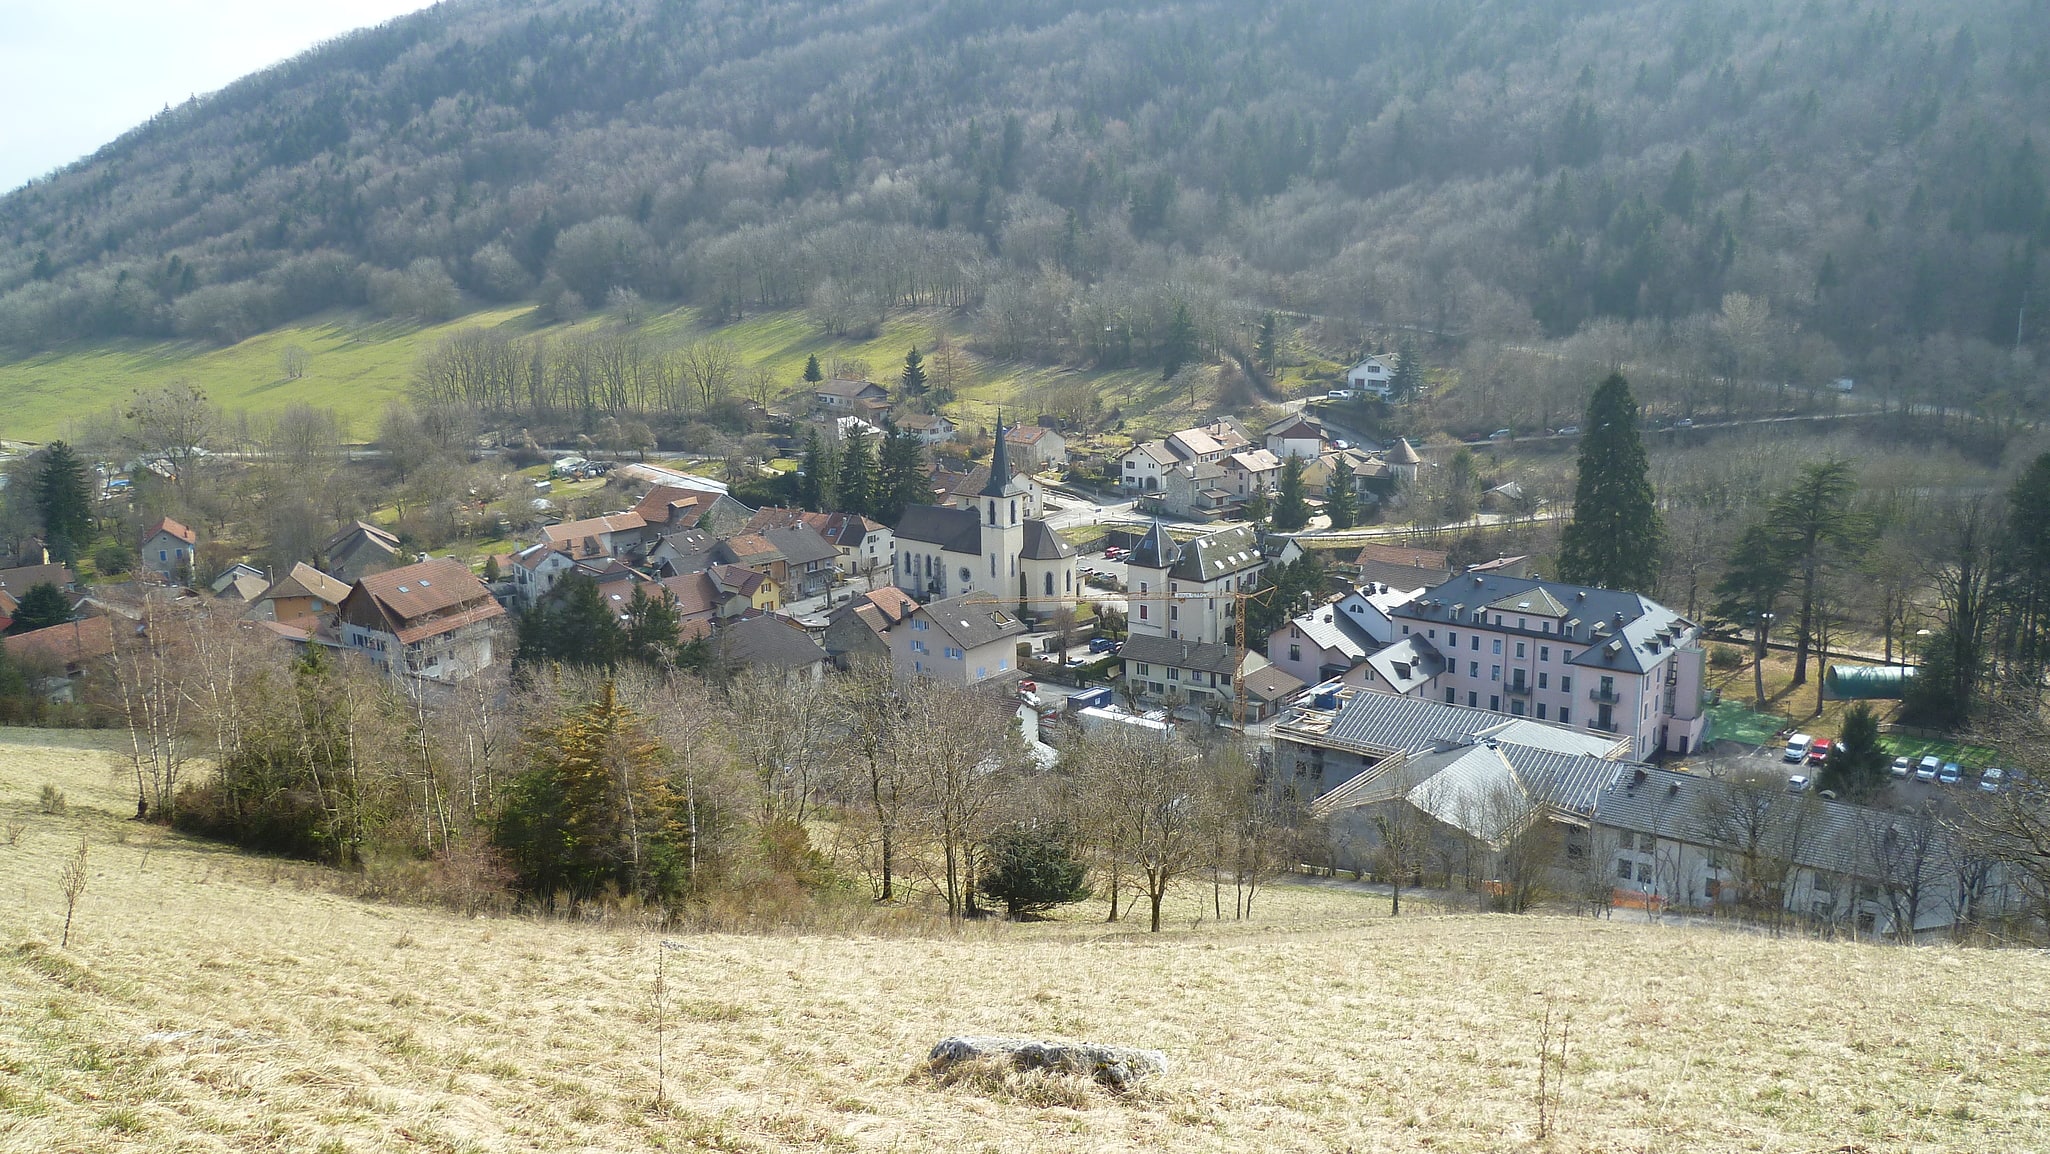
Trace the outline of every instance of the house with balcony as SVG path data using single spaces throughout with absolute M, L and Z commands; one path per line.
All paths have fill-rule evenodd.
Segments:
M 1631 759 L 1643 760 L 1665 752 L 1683 755 L 1699 747 L 1706 722 L 1703 694 L 1705 663 L 1698 625 L 1640 594 L 1511 576 L 1495 571 L 1469 571 L 1419 594 L 1389 614 L 1400 639 L 1443 659 L 1443 672 L 1411 684 L 1403 693 L 1628 739 Z
M 462 562 L 443 557 L 374 574 L 357 581 L 336 612 L 335 629 L 342 647 L 361 653 L 391 671 L 442 682 L 462 681 L 492 664 L 495 629 L 507 612 Z

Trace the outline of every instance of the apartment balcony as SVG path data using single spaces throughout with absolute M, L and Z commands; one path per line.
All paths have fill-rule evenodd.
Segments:
M 1518 681 L 1507 684 L 1504 689 L 1507 694 L 1520 697 L 1528 697 L 1534 693 L 1534 686 L 1530 683 Z
M 1589 696 L 1592 701 L 1599 703 L 1618 704 L 1622 703 L 1623 699 L 1614 689 L 1597 687 L 1589 691 Z

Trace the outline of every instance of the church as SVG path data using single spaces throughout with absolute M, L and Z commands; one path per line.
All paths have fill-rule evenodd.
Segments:
M 1026 615 L 1043 616 L 1072 603 L 1078 591 L 1074 549 L 1063 542 L 1044 520 L 1026 515 L 1030 492 L 1027 481 L 1012 476 L 1005 432 L 1000 423 L 988 482 L 966 508 L 920 505 L 909 506 L 894 531 L 895 557 L 893 584 L 922 602 L 979 593 L 1016 603 Z

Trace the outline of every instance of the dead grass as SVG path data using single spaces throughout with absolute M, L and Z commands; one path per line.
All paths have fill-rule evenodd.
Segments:
M 1558 917 L 1385 916 L 1386 899 L 1342 885 L 1282 885 L 1263 896 L 1256 924 L 1198 922 L 1208 887 L 1185 894 L 1159 937 L 1080 911 L 1045 925 L 977 925 L 958 934 L 704 935 L 671 939 L 665 1107 L 655 1109 L 654 936 L 626 927 L 458 917 L 347 900 L 304 873 L 117 820 L 128 796 L 108 756 L 18 733 L 0 735 L 0 817 L 29 824 L 18 845 L 0 845 L 0 1151 L 950 1150 L 955 1152 L 1081 1150 L 2016 1151 L 2050 1149 L 2050 959 L 2037 954 L 1895 949 Z M 939 1081 L 920 1068 L 931 1043 L 951 1033 L 1032 1033 L 1161 1048 L 1174 1066 L 1168 1077 L 1124 1097 L 1074 1080 L 970 1071 Z M 1534 1137 L 1537 1033 L 1547 1005 L 1571 1018 L 1571 1048 L 1552 1138 Z M 59 864 L 86 837 L 93 871 L 68 951 L 57 949 Z M 68 792 L 67 815 L 34 811 L 45 780 Z

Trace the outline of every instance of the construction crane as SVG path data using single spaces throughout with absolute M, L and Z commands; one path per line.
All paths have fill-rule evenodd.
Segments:
M 1234 728 L 1244 732 L 1247 697 L 1243 674 L 1248 648 L 1246 610 L 1250 603 L 1265 603 L 1276 591 L 1273 585 L 1258 589 L 1209 592 L 1157 592 L 1078 594 L 1063 594 L 1024 596 L 970 595 L 961 599 L 961 605 L 1017 606 L 1026 603 L 1092 604 L 1103 600 L 1142 601 L 1150 603 L 1229 600 L 1233 602 L 1234 632 L 1234 653 L 1232 681 L 1234 691 L 1232 716 Z M 1128 613 L 1127 637 L 1130 637 Z

